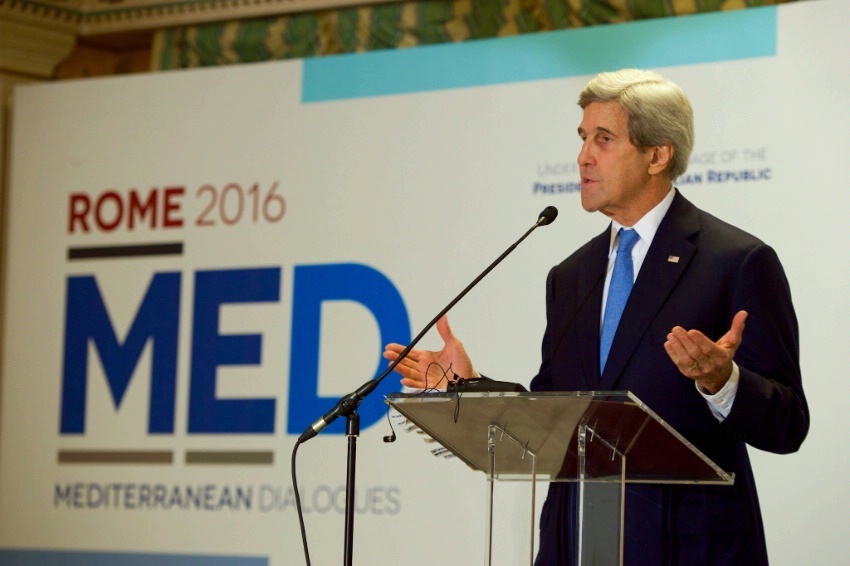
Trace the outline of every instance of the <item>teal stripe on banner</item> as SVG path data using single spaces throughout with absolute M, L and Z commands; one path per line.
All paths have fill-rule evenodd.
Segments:
M 267 557 L 171 554 L 60 551 L 42 550 L 20 550 L 0 549 L 0 563 L 4 566 L 176 566 L 268 566 L 269 561 Z
M 777 7 L 771 6 L 689 16 L 675 17 L 474 41 L 305 59 L 303 63 L 302 103 L 431 91 L 594 74 L 603 71 L 629 67 L 654 68 L 773 56 L 776 52 Z

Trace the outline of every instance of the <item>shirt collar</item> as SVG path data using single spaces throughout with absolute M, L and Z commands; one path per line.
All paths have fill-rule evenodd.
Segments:
M 654 238 L 660 224 L 669 209 L 676 194 L 676 189 L 671 187 L 666 196 L 652 209 L 643 216 L 632 228 L 637 231 L 640 239 L 636 245 L 648 247 Z M 616 221 L 612 220 L 609 247 L 609 258 L 616 250 L 615 244 L 620 229 L 625 227 Z

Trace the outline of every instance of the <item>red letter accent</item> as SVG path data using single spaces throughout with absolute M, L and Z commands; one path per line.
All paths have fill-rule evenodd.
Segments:
M 139 196 L 139 193 L 135 190 L 131 190 L 128 217 L 128 228 L 131 232 L 134 229 L 135 215 L 138 214 L 140 223 L 143 222 L 149 211 L 151 212 L 150 223 L 150 228 L 156 228 L 157 220 L 157 196 L 158 190 L 154 187 L 149 193 L 147 200 L 143 204 Z
M 123 203 L 120 195 L 115 191 L 105 191 L 98 199 L 96 204 L 95 215 L 96 223 L 100 229 L 107 232 L 113 230 L 121 223 L 123 216 Z M 102 218 L 102 207 L 108 198 L 115 201 L 117 209 L 115 217 L 112 222 L 104 222 Z
M 79 222 L 83 232 L 88 232 L 89 229 L 86 218 L 90 210 L 90 201 L 88 195 L 83 193 L 74 193 L 70 195 L 69 220 L 68 229 L 69 233 L 74 233 L 76 223 Z
M 179 216 L 172 216 L 172 212 L 180 212 L 182 205 L 181 201 L 174 202 L 172 198 L 182 197 L 186 189 L 182 186 L 176 187 L 165 187 L 164 194 L 163 227 L 183 227 L 183 218 Z

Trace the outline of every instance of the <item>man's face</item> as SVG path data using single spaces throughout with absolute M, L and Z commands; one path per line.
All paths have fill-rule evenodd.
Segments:
M 652 157 L 652 147 L 642 151 L 629 140 L 627 112 L 616 102 L 593 102 L 586 107 L 578 131 L 583 143 L 577 159 L 581 176 L 581 198 L 583 208 L 589 212 L 599 211 L 629 227 L 649 209 L 644 210 L 648 195 L 645 189 L 650 181 L 649 167 Z

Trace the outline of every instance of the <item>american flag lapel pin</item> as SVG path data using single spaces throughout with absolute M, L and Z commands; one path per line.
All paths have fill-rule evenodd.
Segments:
M 668 262 L 673 263 L 678 263 L 680 258 L 678 257 L 680 256 L 670 255 L 669 255 L 667 259 Z

